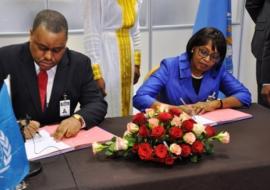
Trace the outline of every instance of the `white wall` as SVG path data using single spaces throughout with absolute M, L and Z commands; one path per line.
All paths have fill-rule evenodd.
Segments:
M 252 95 L 252 100 L 253 102 L 257 102 L 257 94 L 256 73 L 256 61 L 254 57 L 251 52 L 251 42 L 254 31 L 254 23 L 253 23 L 246 10 L 244 13 L 243 32 L 240 56 L 241 56 L 240 68 L 239 77 L 240 80 L 243 81 L 247 88 L 251 91 Z
M 252 93 L 252 99 L 254 103 L 257 99 L 256 85 L 255 70 L 255 59 L 251 53 L 250 46 L 251 41 L 254 30 L 254 25 L 247 12 L 244 13 L 243 34 L 242 39 L 241 50 L 240 54 L 239 53 L 241 34 L 241 29 L 240 25 L 233 25 L 233 54 L 234 70 L 234 74 L 237 78 L 238 70 L 239 69 L 239 77 L 240 81 L 244 83 L 249 89 Z M 166 29 L 158 30 L 153 30 L 152 57 L 152 66 L 158 65 L 163 58 L 177 55 L 184 51 L 187 42 L 192 33 L 192 27 L 185 27 L 185 28 L 165 30 Z M 142 33 L 142 69 L 141 73 L 142 77 L 140 78 L 139 83 L 135 86 L 135 90 L 142 84 L 144 76 L 145 76 L 149 69 L 148 67 L 149 53 L 149 45 L 148 47 L 149 37 L 148 32 L 144 31 Z M 68 44 L 67 44 L 69 48 L 84 53 L 83 42 L 83 33 L 77 33 L 75 34 L 70 34 L 69 37 Z M 28 40 L 28 33 L 23 35 L 0 35 L 0 46 L 24 42 Z M 239 57 L 240 56 L 240 64 L 239 61 Z

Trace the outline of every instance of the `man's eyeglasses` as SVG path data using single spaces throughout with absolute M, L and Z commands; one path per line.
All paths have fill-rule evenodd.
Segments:
M 208 50 L 208 49 L 201 47 L 199 47 L 198 50 L 198 54 L 200 57 L 205 58 L 209 56 L 210 56 L 210 60 L 216 63 L 220 61 L 220 57 L 219 53 L 212 53 L 210 54 Z

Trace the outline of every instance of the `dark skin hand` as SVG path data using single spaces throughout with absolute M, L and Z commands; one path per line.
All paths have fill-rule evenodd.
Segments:
M 38 130 L 40 126 L 40 123 L 36 121 L 32 120 L 30 120 L 28 124 L 27 122 L 29 121 L 26 120 L 20 120 L 19 123 L 22 126 L 24 126 L 23 130 L 23 134 L 25 138 L 26 139 L 30 139 L 34 137 Z
M 134 79 L 133 84 L 136 84 L 138 81 L 140 77 L 140 66 L 136 65 L 134 69 Z
M 265 103 L 267 103 L 270 107 L 270 85 L 264 85 L 262 88 L 261 94 Z
M 57 140 L 60 140 L 65 137 L 66 138 L 72 137 L 77 135 L 81 128 L 81 122 L 76 119 L 72 117 L 70 117 L 62 121 L 58 127 L 55 132 L 52 136 Z
M 101 79 L 97 79 L 96 81 L 99 88 L 102 93 L 103 96 L 105 97 L 107 94 L 105 90 L 105 82 L 103 78 L 99 78 Z

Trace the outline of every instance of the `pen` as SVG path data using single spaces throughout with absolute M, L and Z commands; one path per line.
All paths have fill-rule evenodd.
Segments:
M 180 98 L 181 103 L 184 105 L 186 105 L 186 102 L 182 99 L 184 98 Z
M 26 115 L 26 125 L 27 127 L 30 123 L 31 118 L 27 113 Z M 41 137 L 40 133 L 38 132 L 40 131 L 36 131 L 36 134 L 40 137 Z
M 41 137 L 41 133 L 40 135 L 39 131 L 36 131 L 36 134 L 40 137 Z
M 189 107 L 189 110 L 187 112 L 190 116 L 191 114 L 192 119 L 196 120 L 195 119 L 195 117 L 194 112 L 192 108 L 193 107 Z M 181 101 L 183 105 L 187 105 L 185 101 L 184 101 L 182 97 L 181 96 L 180 101 Z

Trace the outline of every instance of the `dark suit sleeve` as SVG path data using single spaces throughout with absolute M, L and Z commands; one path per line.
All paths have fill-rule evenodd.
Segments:
M 97 85 L 95 80 L 93 78 L 93 74 L 91 66 L 90 60 L 91 59 L 87 58 L 87 62 L 82 70 L 78 75 L 81 75 L 83 79 L 82 80 L 82 84 L 80 88 L 80 96 L 79 100 L 81 108 L 77 113 L 81 115 L 84 119 L 86 123 L 86 128 L 90 128 L 98 124 L 103 121 L 105 116 L 107 112 L 107 104 L 102 95 Z
M 245 5 L 246 9 L 254 22 L 256 23 L 257 17 L 261 10 L 263 6 L 265 0 L 246 0 L 246 4 Z
M 0 80 L 0 92 L 1 90 L 3 85 L 3 81 Z
M 266 31 L 266 35 L 267 33 L 263 46 L 264 44 L 263 49 L 261 71 L 261 83 L 264 84 L 270 84 L 270 28 L 267 28 Z
M 258 78 L 261 84 L 269 84 L 270 82 L 270 73 L 269 75 L 270 69 L 270 17 L 269 19 L 270 14 L 269 10 L 270 6 L 270 0 L 247 0 L 246 3 L 246 7 L 250 14 L 252 18 L 252 19 L 256 21 L 256 26 L 253 39 L 252 42 L 252 51 L 259 62 L 256 64 L 260 64 L 259 70 L 260 74 L 259 78 Z
M 6 65 L 7 67 L 7 65 L 3 58 L 5 55 L 6 54 L 4 50 L 3 52 L 3 48 L 0 48 L 0 81 L 4 81 L 2 80 L 6 79 L 7 75 L 8 75 Z

